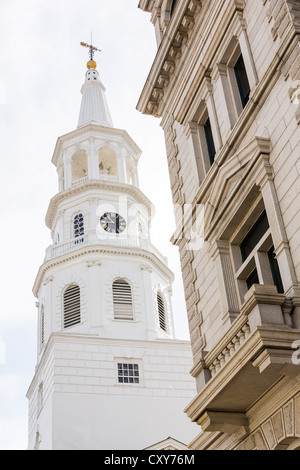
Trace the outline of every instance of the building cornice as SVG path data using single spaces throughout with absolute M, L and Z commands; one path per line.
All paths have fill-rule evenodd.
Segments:
M 33 286 L 33 293 L 35 297 L 38 297 L 38 292 L 45 277 L 50 269 L 54 267 L 72 260 L 93 254 L 102 255 L 108 254 L 114 256 L 131 256 L 138 257 L 151 263 L 165 276 L 166 276 L 171 284 L 174 280 L 174 274 L 159 258 L 156 254 L 150 251 L 139 248 L 120 247 L 104 245 L 90 245 L 64 254 L 50 260 L 45 261 L 40 267 Z
M 167 29 L 161 42 L 144 87 L 136 108 L 144 114 L 151 114 L 160 118 L 159 107 L 165 92 L 169 85 L 171 76 L 173 75 L 176 65 L 182 53 L 183 48 L 195 24 L 195 17 L 201 9 L 202 5 L 200 0 L 181 0 L 180 8 L 176 9 L 174 15 Z M 142 1 L 143 5 L 139 5 L 140 8 L 149 11 Z
M 135 186 L 121 183 L 98 180 L 88 180 L 75 185 L 70 188 L 56 194 L 50 201 L 48 209 L 46 214 L 45 221 L 48 228 L 52 230 L 52 225 L 54 218 L 59 206 L 62 202 L 67 201 L 70 197 L 93 190 L 101 190 L 110 191 L 114 193 L 125 193 L 135 198 L 140 203 L 147 208 L 150 218 L 154 216 L 155 210 L 153 205 L 147 197 Z
M 139 8 L 146 12 L 151 12 L 152 8 L 153 8 L 154 2 L 153 0 L 140 0 L 139 5 L 138 3 L 138 8 Z
M 204 76 L 209 70 L 211 59 L 222 40 L 222 36 L 218 37 L 218 32 L 212 17 L 221 17 L 222 25 L 221 31 L 226 30 L 236 12 L 240 14 L 243 10 L 245 5 L 245 0 L 232 0 L 224 2 L 202 2 L 199 0 L 182 0 L 180 3 L 180 8 L 176 9 L 171 21 L 163 37 L 139 100 L 137 105 L 137 109 L 144 114 L 148 114 L 158 117 L 162 117 L 164 105 L 168 99 L 167 96 L 175 90 L 170 84 L 174 76 L 181 77 L 177 86 L 185 86 L 187 82 L 187 70 L 190 75 L 194 74 L 195 60 L 190 65 L 186 60 L 186 52 L 190 51 L 190 46 L 186 47 L 188 43 L 189 39 L 196 29 L 199 36 L 198 25 L 201 29 L 201 42 L 198 41 L 192 46 L 197 48 L 199 58 L 201 55 L 201 62 L 197 63 L 197 73 Z M 209 44 L 208 51 L 203 51 L 203 44 Z M 193 78 L 193 83 L 199 83 L 199 79 Z M 201 25 L 199 26 L 199 16 L 201 13 Z M 204 16 L 208 9 L 210 9 L 209 15 Z M 184 66 L 184 74 L 179 68 Z M 214 40 L 210 40 L 213 36 Z
M 118 137 L 123 139 L 123 140 L 129 147 L 134 154 L 135 158 L 138 160 L 142 153 L 142 151 L 125 130 L 113 128 L 92 124 L 87 125 L 79 128 L 64 135 L 59 137 L 57 140 L 52 159 L 52 163 L 56 166 L 58 166 L 60 157 L 63 149 L 65 147 L 69 144 L 72 144 L 74 140 L 78 139 L 87 138 L 94 138 L 105 139 L 113 137 L 117 139 Z

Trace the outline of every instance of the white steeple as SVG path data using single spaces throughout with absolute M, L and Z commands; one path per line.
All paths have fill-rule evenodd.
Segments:
M 107 127 L 113 127 L 112 121 L 105 95 L 105 88 L 100 79 L 99 73 L 96 69 L 96 61 L 90 60 L 87 64 L 88 69 L 85 76 L 85 82 L 81 89 L 82 97 L 81 105 L 78 124 L 78 128 L 90 124 L 95 124 Z
M 96 65 L 91 57 L 82 90 L 83 94 L 78 128 L 58 138 L 52 161 L 57 168 L 59 187 L 58 193 L 51 198 L 46 217 L 46 224 L 51 232 L 52 242 L 46 250 L 45 258 L 38 272 L 33 289 L 38 310 L 38 344 L 37 365 L 27 396 L 29 400 L 29 434 L 28 449 L 55 450 L 142 449 L 171 435 L 175 439 L 187 443 L 195 437 L 193 426 L 183 412 L 185 406 L 195 394 L 194 379 L 187 373 L 192 366 L 190 343 L 175 339 L 171 299 L 173 276 L 164 257 L 150 242 L 150 228 L 153 211 L 152 204 L 139 188 L 137 167 L 141 151 L 125 130 L 113 127 Z

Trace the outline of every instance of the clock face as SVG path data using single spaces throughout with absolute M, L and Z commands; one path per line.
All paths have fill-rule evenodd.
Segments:
M 108 212 L 104 214 L 103 214 L 100 219 L 100 223 L 103 229 L 108 232 L 111 233 L 117 233 L 117 234 L 121 233 L 125 230 L 126 226 L 126 222 L 124 218 L 118 214 L 113 212 Z

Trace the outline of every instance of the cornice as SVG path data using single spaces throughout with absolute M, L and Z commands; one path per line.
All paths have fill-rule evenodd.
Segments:
M 138 5 L 139 6 L 137 7 L 146 12 L 151 12 L 151 10 L 153 7 L 153 0 L 140 0 Z
M 137 109 L 145 114 L 151 114 L 160 118 L 159 107 L 165 92 L 169 85 L 171 77 L 174 73 L 175 68 L 182 53 L 183 47 L 186 43 L 189 35 L 193 29 L 196 16 L 202 8 L 202 4 L 200 0 L 181 0 L 180 4 L 180 8 L 177 8 L 161 42 L 147 79 L 143 90 L 137 105 Z
M 68 146 L 68 143 L 72 143 L 75 139 L 84 137 L 86 138 L 97 137 L 106 139 L 113 137 L 120 137 L 124 140 L 134 153 L 138 160 L 142 153 L 142 151 L 125 130 L 92 124 L 87 125 L 79 128 L 64 135 L 59 137 L 57 140 L 52 159 L 52 163 L 57 166 L 59 162 L 59 158 L 64 146 Z
M 178 80 L 176 87 L 185 86 L 188 80 L 186 72 L 182 72 L 180 68 L 184 67 L 185 71 L 189 70 L 189 74 L 196 73 L 200 76 L 205 76 L 209 71 L 210 63 L 215 52 L 222 41 L 224 31 L 232 20 L 233 15 L 238 11 L 240 15 L 245 6 L 245 0 L 215 1 L 181 0 L 163 37 L 137 105 L 137 109 L 144 114 L 148 114 L 158 117 L 162 117 L 164 108 L 169 94 L 173 94 L 174 88 L 171 83 L 175 74 Z M 190 48 L 196 48 L 197 56 L 201 58 L 201 62 L 197 63 L 197 71 L 194 72 L 195 60 L 190 64 L 187 60 L 186 54 L 193 58 L 195 54 L 191 54 Z M 221 16 L 222 28 L 217 28 L 215 18 Z M 193 42 L 190 38 L 194 33 L 197 34 L 197 40 Z M 192 83 L 199 83 L 199 79 L 193 76 Z M 204 45 L 208 45 L 208 52 L 203 50 Z M 181 96 L 180 91 L 176 95 Z
M 88 180 L 56 194 L 50 201 L 48 209 L 46 214 L 45 221 L 48 228 L 52 230 L 52 224 L 59 205 L 64 201 L 75 195 L 92 190 L 106 190 L 115 193 L 119 192 L 128 194 L 135 198 L 143 205 L 147 208 L 150 218 L 154 215 L 155 210 L 153 205 L 149 199 L 143 194 L 143 192 L 134 186 L 126 184 L 114 182 L 98 180 Z
M 45 276 L 49 270 L 54 267 L 80 257 L 97 253 L 101 255 L 105 254 L 121 256 L 130 256 L 139 257 L 150 262 L 166 276 L 171 284 L 174 280 L 174 274 L 158 257 L 155 253 L 139 248 L 117 247 L 101 245 L 93 245 L 89 246 L 83 247 L 72 252 L 69 252 L 58 257 L 44 262 L 40 267 L 33 286 L 33 293 L 36 298 L 38 296 L 38 292 Z

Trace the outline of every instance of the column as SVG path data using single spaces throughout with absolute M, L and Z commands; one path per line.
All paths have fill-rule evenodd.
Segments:
M 98 156 L 95 150 L 95 140 L 96 139 L 92 138 L 89 140 L 88 159 L 88 173 L 89 179 L 99 179 L 99 167 Z
M 104 333 L 99 331 L 100 328 L 103 329 L 104 324 L 102 304 L 103 293 L 101 291 L 102 282 L 101 281 L 101 262 L 98 260 L 91 260 L 86 262 L 89 269 L 88 277 L 89 279 L 89 290 L 88 294 L 89 302 L 89 309 L 90 327 L 98 329 L 97 333 Z
M 132 160 L 133 177 L 133 181 L 132 183 L 135 187 L 139 188 L 139 182 L 137 166 L 137 162 L 133 159 Z
M 215 76 L 215 80 L 217 80 L 220 88 L 220 97 L 223 103 L 222 104 L 221 109 L 224 114 L 224 119 L 225 125 L 227 122 L 227 132 L 230 132 L 234 126 L 236 121 L 238 117 L 235 109 L 233 105 L 231 91 L 229 84 L 227 73 L 227 68 L 225 64 L 219 63 L 216 67 Z
M 60 164 L 57 169 L 58 179 L 58 189 L 59 191 L 63 191 L 64 189 L 64 168 L 62 164 Z
M 239 39 L 240 48 L 242 53 L 247 75 L 251 91 L 256 86 L 258 82 L 258 78 L 256 70 L 248 37 L 246 30 L 246 23 L 244 19 L 240 18 L 240 24 L 241 28 L 240 32 Z
M 68 151 L 64 152 L 64 176 L 65 182 L 64 189 L 67 189 L 71 187 L 72 185 L 72 159 L 71 157 L 72 153 L 70 148 Z
M 147 333 L 148 340 L 152 340 L 156 339 L 157 335 L 156 330 L 156 315 L 155 317 L 156 312 L 153 308 L 153 297 L 152 274 L 152 270 L 151 266 L 147 265 L 141 265 L 140 267 L 141 271 L 143 292 L 144 296 L 145 314 L 145 320 L 146 324 L 145 325 Z
M 231 324 L 240 312 L 239 303 L 238 301 L 236 284 L 230 257 L 229 241 L 220 240 L 216 240 L 214 246 L 213 244 L 211 255 L 215 263 L 220 293 L 220 297 L 223 313 L 223 320 L 225 324 L 229 319 Z
M 99 220 L 99 218 L 97 218 L 98 199 L 94 197 L 91 197 L 88 199 L 89 203 L 89 222 L 88 239 L 88 243 L 91 244 L 96 244 L 98 243 L 98 239 L 96 231 L 97 224 Z
M 213 88 L 210 79 L 206 78 L 206 91 L 207 91 L 205 99 L 206 101 L 206 105 L 211 124 L 214 141 L 216 152 L 222 147 L 222 138 L 220 132 L 215 104 L 213 94 Z
M 117 155 L 117 159 L 118 177 L 118 181 L 121 183 L 127 183 L 126 171 L 125 156 L 124 152 L 122 152 Z

